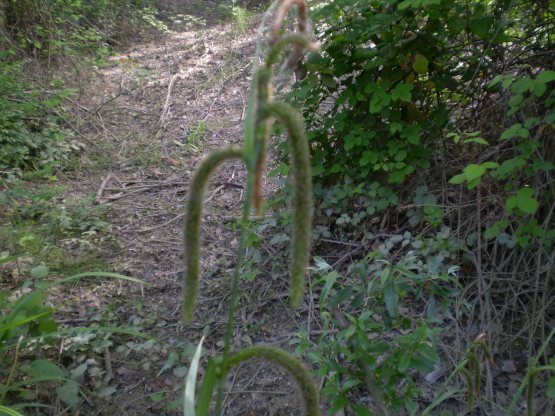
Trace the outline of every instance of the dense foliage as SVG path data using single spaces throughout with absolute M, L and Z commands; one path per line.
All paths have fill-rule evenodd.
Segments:
M 143 1 L 110 1 L 100 0 L 91 2 L 51 0 L 7 0 L 0 10 L 0 177 L 16 177 L 27 171 L 42 171 L 42 176 L 46 176 L 66 161 L 70 153 L 80 147 L 72 138 L 71 132 L 64 127 L 64 100 L 76 92 L 74 88 L 68 88 L 63 78 L 71 78 L 71 65 L 75 71 L 83 64 L 101 65 L 108 53 L 110 45 L 115 45 L 131 33 L 149 26 L 161 27 L 161 23 L 155 19 L 155 10 Z M 32 65 L 48 69 L 34 74 Z M 54 76 L 57 67 L 62 73 Z
M 321 373 L 329 374 L 325 388 L 336 410 L 345 406 L 357 414 L 366 414 L 364 402 L 357 402 L 362 385 L 372 393 L 361 365 L 360 350 L 365 348 L 366 365 L 373 369 L 381 385 L 393 387 L 390 394 L 386 388 L 383 399 L 387 406 L 403 406 L 413 414 L 411 371 L 421 369 L 421 361 L 399 355 L 398 345 L 387 336 L 362 341 L 368 332 L 391 326 L 392 316 L 399 316 L 399 309 L 391 307 L 393 301 L 422 301 L 425 291 L 414 291 L 405 286 L 389 287 L 390 274 L 381 262 L 392 262 L 398 275 L 414 284 L 450 269 L 458 279 L 444 281 L 453 296 L 459 287 L 466 287 L 447 308 L 437 309 L 438 294 L 425 301 L 427 312 L 420 321 L 412 312 L 412 329 L 401 337 L 435 345 L 435 337 L 425 329 L 445 320 L 453 322 L 465 320 L 470 330 L 463 330 L 465 338 L 487 333 L 493 350 L 502 357 L 510 353 L 515 341 L 530 345 L 541 343 L 550 329 L 544 318 L 555 308 L 550 297 L 554 239 L 553 126 L 555 119 L 553 28 L 553 9 L 545 2 L 510 1 L 468 2 L 449 0 L 398 0 L 382 1 L 334 0 L 318 4 L 312 18 L 322 45 L 322 53 L 307 56 L 299 86 L 290 96 L 303 109 L 309 128 L 318 198 L 316 236 L 321 242 L 357 239 L 366 250 L 355 253 L 364 259 L 346 269 L 344 277 L 328 271 L 316 286 L 331 299 L 320 298 L 324 324 L 339 329 L 338 335 L 322 337 L 316 344 L 304 338 L 299 349 L 317 362 Z M 441 241 L 453 241 L 433 251 L 420 249 L 430 241 Z M 362 267 L 371 258 L 382 266 Z M 527 318 L 523 320 L 518 308 L 528 308 Z M 460 352 L 471 346 L 466 343 L 457 346 Z M 402 382 L 395 378 L 400 370 L 405 375 Z M 446 351 L 458 361 L 463 355 Z M 400 320 L 393 326 L 405 331 Z M 368 308 L 383 315 L 364 313 Z M 347 314 L 339 320 L 337 311 Z M 376 288 L 373 278 L 382 282 Z

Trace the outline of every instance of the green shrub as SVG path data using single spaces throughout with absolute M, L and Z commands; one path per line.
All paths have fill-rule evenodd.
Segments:
M 416 239 L 409 233 L 391 236 L 361 260 L 350 265 L 346 274 L 340 274 L 321 259 L 317 259 L 313 290 L 320 293 L 319 300 L 322 334 L 315 339 L 305 332 L 295 341 L 298 353 L 306 357 L 317 366 L 316 375 L 326 380 L 322 392 L 331 402 L 330 415 L 346 407 L 358 415 L 369 415 L 369 403 L 363 399 L 369 394 L 377 408 L 387 408 L 398 412 L 405 408 L 411 415 L 417 413 L 419 392 L 414 376 L 416 371 L 424 374 L 432 372 L 440 359 L 434 342 L 441 330 L 438 325 L 446 319 L 453 319 L 451 308 L 453 300 L 458 294 L 458 267 L 453 265 L 457 259 L 458 243 L 450 236 L 448 228 L 433 237 Z M 386 260 L 394 251 L 397 259 L 394 263 Z
M 45 176 L 54 168 L 63 164 L 67 159 L 71 151 L 78 149 L 78 144 L 69 140 L 71 136 L 70 132 L 60 127 L 61 117 L 58 113 L 58 109 L 63 99 L 74 93 L 72 89 L 57 88 L 53 82 L 54 92 L 49 96 L 45 96 L 32 83 L 21 82 L 21 63 L 10 61 L 15 52 L 8 50 L 0 55 L 0 178 L 14 177 L 19 176 L 26 171 L 43 171 Z
M 534 16 L 511 2 L 496 2 L 489 6 L 482 2 L 464 2 L 452 0 L 360 1 L 329 1 L 312 14 L 322 42 L 322 55 L 309 54 L 304 66 L 305 76 L 290 96 L 303 107 L 313 148 L 314 174 L 328 181 L 348 176 L 358 185 L 370 178 L 393 184 L 401 183 L 416 170 L 425 170 L 431 166 L 432 155 L 444 148 L 443 139 L 445 128 L 465 112 L 461 108 L 481 99 L 480 93 L 495 74 L 501 57 L 498 51 L 510 48 L 510 41 L 517 41 L 532 23 Z M 544 48 L 548 45 L 547 26 L 539 25 L 537 38 L 521 40 L 530 43 L 531 50 Z M 543 9 L 536 14 L 548 18 Z M 526 53 L 528 59 L 535 59 L 532 53 Z

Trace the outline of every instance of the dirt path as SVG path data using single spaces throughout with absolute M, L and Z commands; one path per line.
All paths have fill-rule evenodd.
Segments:
M 238 163 L 230 163 L 219 170 L 209 189 L 203 226 L 203 282 L 195 321 L 185 330 L 179 323 L 181 298 L 183 213 L 191 173 L 201 157 L 211 150 L 228 143 L 241 141 L 256 30 L 253 21 L 243 33 L 233 24 L 217 24 L 175 33 L 150 42 L 134 45 L 112 59 L 110 66 L 101 70 L 98 78 L 82 94 L 79 110 L 86 123 L 79 127 L 89 150 L 83 156 L 83 164 L 96 168 L 71 182 L 71 193 L 76 194 L 95 193 L 98 204 L 105 206 L 119 247 L 106 253 L 114 271 L 139 278 L 153 286 L 144 286 L 106 282 L 86 292 L 80 286 L 68 291 L 76 300 L 65 312 L 82 321 L 95 322 L 94 313 L 103 325 L 131 326 L 158 339 L 151 341 L 115 335 L 96 337 L 83 350 L 81 362 L 89 366 L 83 382 L 91 389 L 91 395 L 80 409 L 81 414 L 163 415 L 180 414 L 181 410 L 174 410 L 182 396 L 183 380 L 191 350 L 204 332 L 208 335 L 205 345 L 205 357 L 220 351 L 228 304 L 229 272 L 233 266 L 237 240 L 232 225 L 241 204 L 245 172 Z M 255 281 L 245 283 L 235 330 L 235 348 L 262 342 L 285 346 L 304 315 L 289 309 L 284 294 L 284 275 L 270 280 L 264 268 Z M 250 363 L 231 375 L 225 415 L 264 415 L 297 414 L 291 381 L 265 363 Z M 272 255 L 261 246 L 261 255 Z M 272 268 L 271 261 L 265 263 L 268 270 Z

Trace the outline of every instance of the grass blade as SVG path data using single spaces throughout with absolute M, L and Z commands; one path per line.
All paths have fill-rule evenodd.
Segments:
M 184 416 L 196 416 L 195 407 L 195 391 L 196 381 L 198 370 L 198 366 L 200 359 L 202 348 L 202 344 L 204 339 L 204 335 L 198 345 L 194 355 L 187 375 L 184 394 Z
M 0 414 L 3 414 L 11 416 L 23 416 L 22 414 L 8 407 L 1 405 L 0 406 Z

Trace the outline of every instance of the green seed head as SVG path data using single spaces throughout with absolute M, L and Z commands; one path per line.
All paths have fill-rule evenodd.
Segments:
M 192 180 L 187 202 L 184 235 L 184 242 L 185 252 L 184 256 L 185 266 L 185 272 L 183 296 L 183 321 L 186 325 L 193 319 L 198 291 L 200 270 L 200 239 L 201 221 L 205 190 L 210 176 L 220 164 L 231 159 L 239 159 L 244 160 L 244 153 L 241 147 L 232 145 L 215 151 L 202 160 Z

